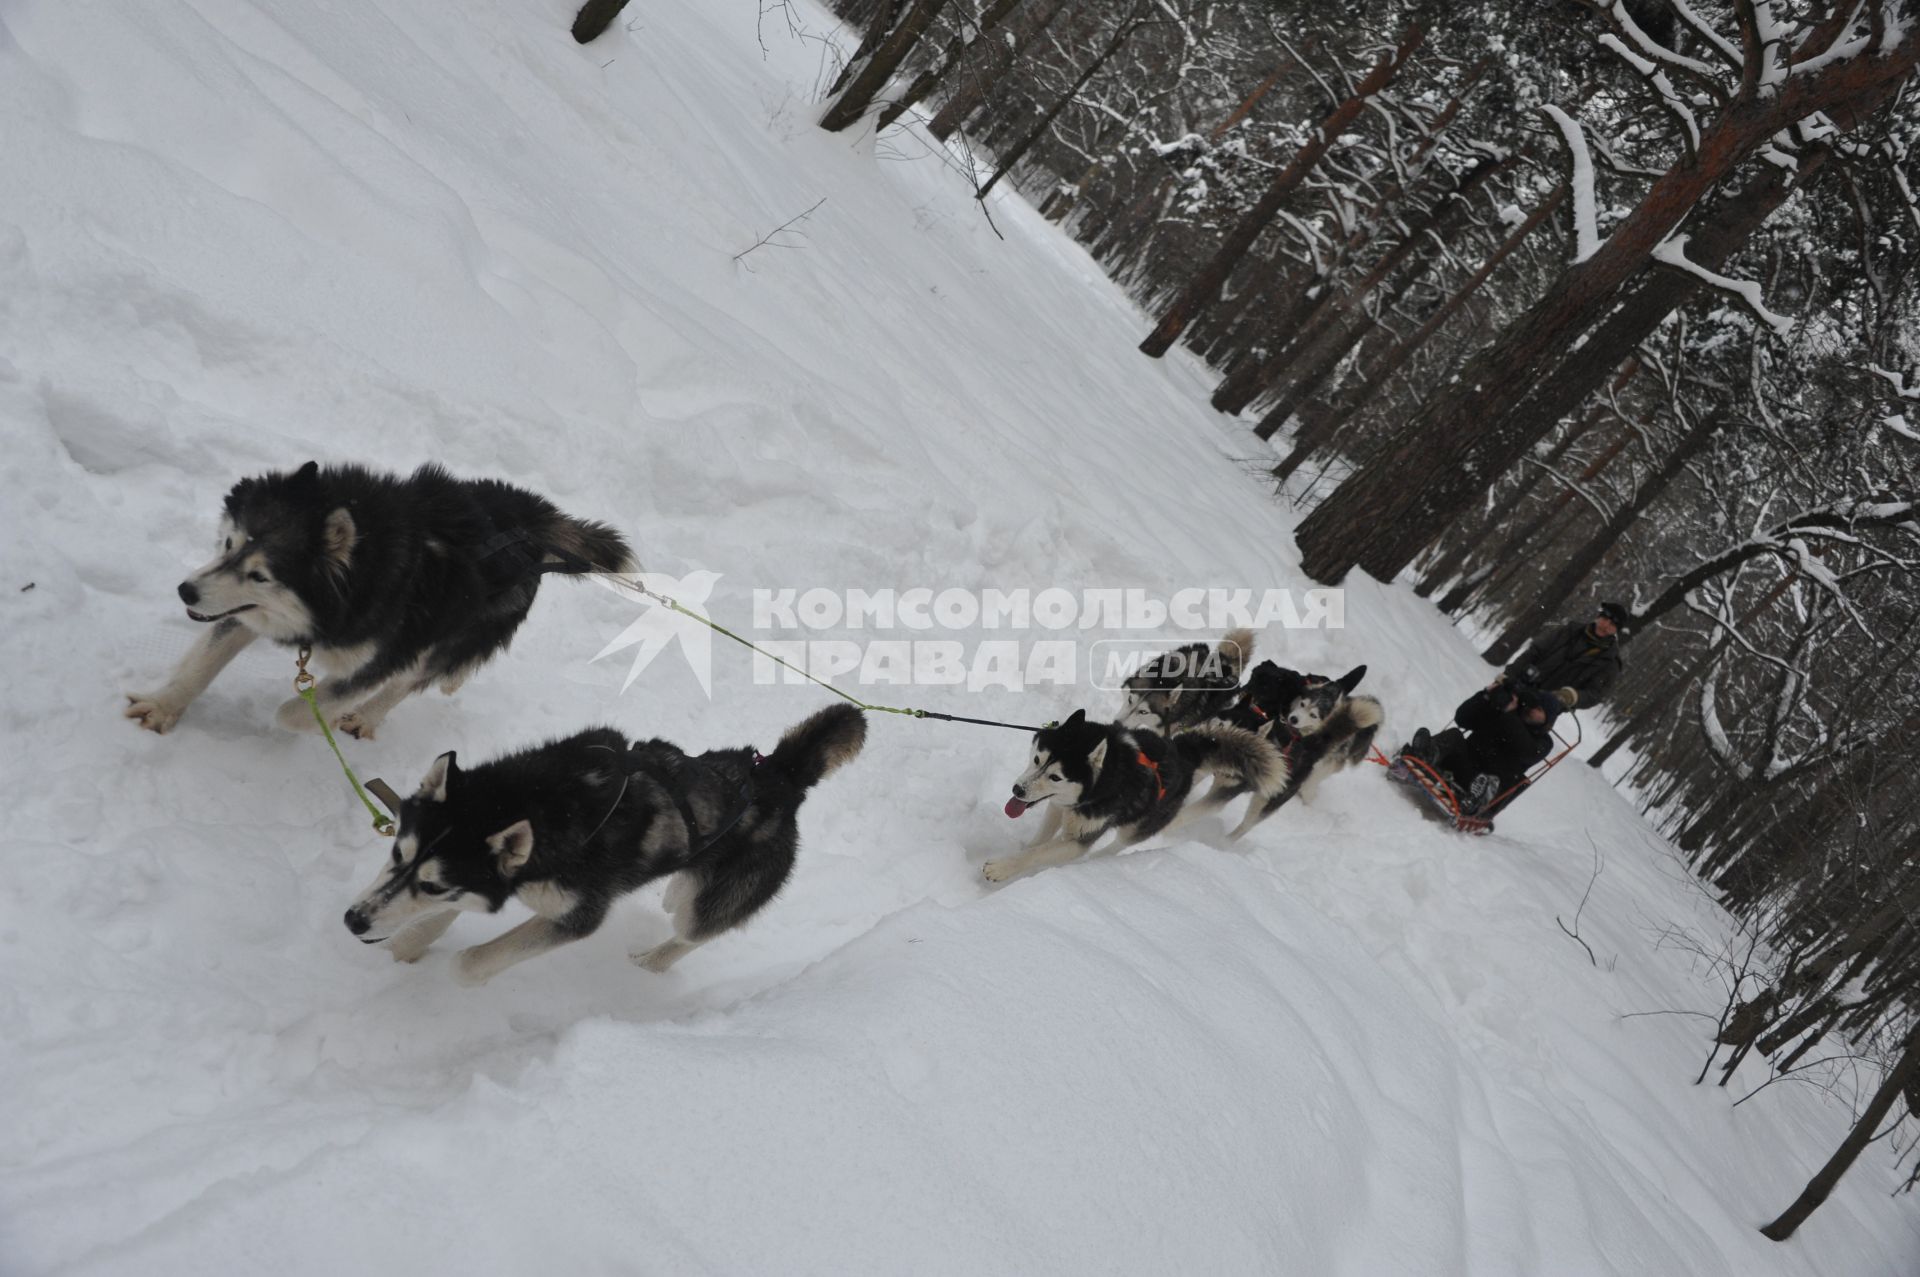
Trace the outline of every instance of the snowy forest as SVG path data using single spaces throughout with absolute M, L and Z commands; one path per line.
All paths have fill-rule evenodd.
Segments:
M 1920 203 L 1913 151 L 1920 142 L 1920 16 L 1899 0 L 1531 0 L 1527 3 L 1232 3 L 1225 0 L 849 0 L 837 9 L 861 42 L 832 80 L 823 129 L 888 128 L 918 106 L 931 136 L 974 150 L 978 194 L 1008 180 L 1074 236 L 1157 322 L 1139 345 L 1152 358 L 1184 346 L 1220 374 L 1210 403 L 1277 447 L 1276 494 L 1307 512 L 1296 533 L 1307 573 L 1331 584 L 1357 566 L 1385 580 L 1407 571 L 1434 606 L 1485 635 L 1485 659 L 1503 665 L 1549 622 L 1600 597 L 1631 599 L 1631 660 L 1596 767 L 1631 749 L 1626 783 L 1767 955 L 1729 955 L 1730 993 L 1703 1076 L 1759 1051 L 1782 1077 L 1859 1051 L 1882 1063 L 1886 1085 L 1861 1107 L 1855 1138 L 1881 1131 L 1897 1095 L 1920 1113 L 1920 514 Z M 1768 1228 L 1791 1235 L 1807 1200 Z

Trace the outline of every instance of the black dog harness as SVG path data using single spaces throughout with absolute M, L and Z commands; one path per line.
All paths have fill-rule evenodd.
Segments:
M 764 758 L 756 751 L 753 756 L 753 763 L 744 774 L 734 806 L 726 817 L 712 833 L 702 837 L 697 816 L 688 797 L 686 785 L 679 774 L 681 767 L 693 761 L 683 756 L 677 765 L 668 767 L 641 756 L 642 744 L 629 745 L 626 767 L 627 776 L 644 775 L 666 793 L 674 804 L 686 831 L 689 858 L 707 850 L 737 825 L 751 805 L 754 797 L 753 770 Z M 624 796 L 624 787 L 607 814 L 609 818 Z

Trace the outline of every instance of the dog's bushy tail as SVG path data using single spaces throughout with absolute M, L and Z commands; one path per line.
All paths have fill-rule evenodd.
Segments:
M 1257 803 L 1285 789 L 1291 779 L 1286 757 L 1268 740 L 1243 729 L 1219 722 L 1208 722 L 1183 732 L 1174 739 L 1196 772 L 1214 775 L 1218 784 L 1255 791 Z
M 602 572 L 628 574 L 638 570 L 638 562 L 625 538 L 609 525 L 596 521 L 576 518 L 557 511 L 534 534 L 554 559 L 564 565 L 568 573 Z
M 761 763 L 762 768 L 771 768 L 804 791 L 859 754 L 866 738 L 866 718 L 861 710 L 851 705 L 834 705 L 821 710 L 787 730 L 774 750 Z
M 1384 708 L 1376 698 L 1369 696 L 1355 696 L 1345 703 L 1345 712 L 1350 720 L 1353 731 L 1347 745 L 1346 752 L 1349 763 L 1356 764 L 1365 760 L 1376 736 L 1384 724 Z
M 1236 685 L 1240 682 L 1251 660 L 1255 642 L 1254 632 L 1247 628 L 1240 628 L 1229 631 L 1223 638 L 1219 648 L 1221 656 L 1221 669 L 1224 676 Z

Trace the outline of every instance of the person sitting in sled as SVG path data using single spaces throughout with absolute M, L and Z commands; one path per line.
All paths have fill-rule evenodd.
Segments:
M 1579 698 L 1571 687 L 1548 691 L 1498 681 L 1467 699 L 1454 713 L 1455 725 L 1433 735 L 1421 727 L 1401 753 L 1420 759 L 1439 772 L 1455 792 L 1462 815 L 1490 815 L 1495 800 L 1524 782 L 1528 772 L 1552 752 L 1554 741 L 1551 729 L 1555 719 Z
M 1580 706 L 1596 705 L 1606 697 L 1622 672 L 1621 631 L 1631 617 L 1624 604 L 1606 602 L 1599 605 L 1591 621 L 1570 623 L 1540 636 L 1502 673 L 1505 684 L 1574 689 Z

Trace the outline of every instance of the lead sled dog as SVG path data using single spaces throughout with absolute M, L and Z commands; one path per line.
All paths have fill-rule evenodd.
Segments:
M 369 740 L 396 703 L 436 683 L 449 695 L 476 669 L 506 647 L 530 609 L 543 572 L 630 574 L 637 564 L 624 538 L 604 524 L 567 515 L 541 496 L 497 480 L 460 480 L 433 464 L 404 477 L 309 462 L 291 473 L 275 472 L 239 481 L 226 497 L 213 559 L 176 587 L 189 618 L 209 629 L 158 691 L 130 693 L 125 715 L 155 733 L 166 733 L 227 664 L 258 638 L 310 649 L 329 676 L 315 688 L 321 710 L 338 730 Z M 297 696 L 280 705 L 278 722 L 291 730 L 316 730 L 312 710 Z
M 1005 813 L 1016 818 L 1035 805 L 1046 804 L 1046 821 L 1032 845 L 1018 855 L 987 861 L 982 872 L 992 882 L 1079 859 L 1110 831 L 1118 838 L 1107 850 L 1112 853 L 1170 828 L 1186 807 L 1196 778 L 1213 777 L 1213 787 L 1194 810 L 1214 809 L 1231 796 L 1251 792 L 1254 804 L 1236 837 L 1252 826 L 1263 803 L 1288 783 L 1287 761 L 1269 741 L 1225 723 L 1202 723 L 1170 737 L 1120 724 L 1092 722 L 1078 709 L 1066 721 L 1043 728 L 1033 736 L 1030 764 L 1014 783 Z

